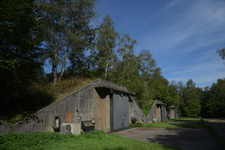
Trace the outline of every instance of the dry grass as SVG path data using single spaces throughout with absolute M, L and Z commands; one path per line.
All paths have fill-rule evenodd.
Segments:
M 22 111 L 17 111 L 13 117 L 6 117 L 2 119 L 9 122 L 14 123 L 45 107 L 56 101 L 61 99 L 66 96 L 74 92 L 88 84 L 92 82 L 92 80 L 87 78 L 79 77 L 73 78 L 75 77 L 70 77 L 72 78 L 62 80 L 58 82 L 58 83 L 54 85 L 51 83 L 45 83 L 39 84 L 39 85 L 34 83 L 24 95 L 24 99 L 26 107 L 24 107 Z
M 92 80 L 85 78 L 81 78 L 79 79 L 69 79 L 64 81 L 64 83 L 59 83 L 55 86 L 67 87 L 62 91 L 64 92 L 57 93 L 57 94 L 54 101 L 55 101 L 59 100 L 68 95 L 87 85 L 92 82 Z M 68 83 L 68 85 L 66 86 L 61 86 L 64 85 L 66 83 Z

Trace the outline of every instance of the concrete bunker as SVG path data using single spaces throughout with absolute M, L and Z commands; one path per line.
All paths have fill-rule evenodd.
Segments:
M 81 128 L 81 124 L 85 125 L 94 124 L 94 128 L 102 130 L 106 132 L 111 132 L 125 129 L 129 127 L 129 123 L 131 123 L 131 117 L 135 117 L 137 120 L 137 122 L 146 122 L 146 117 L 132 96 L 136 94 L 128 91 L 126 87 L 106 80 L 98 79 L 78 90 L 55 102 L 31 115 L 19 121 L 15 124 L 5 123 L 0 123 L 0 135 L 5 134 L 11 132 L 15 132 L 22 133 L 39 131 L 40 132 L 57 132 L 65 134 L 73 133 L 75 134 L 79 134 L 79 128 Z M 7 132 L 5 130 L 8 125 Z M 7 126 L 4 124 L 8 124 Z
M 175 105 L 173 105 L 170 107 L 170 111 L 168 117 L 169 115 L 169 119 L 174 118 L 178 118 L 178 116 L 177 109 Z
M 156 99 L 153 104 L 151 110 L 150 110 L 148 115 L 147 118 L 147 122 L 165 122 L 167 119 L 167 112 L 165 106 L 167 105 L 161 101 L 163 100 L 158 100 Z

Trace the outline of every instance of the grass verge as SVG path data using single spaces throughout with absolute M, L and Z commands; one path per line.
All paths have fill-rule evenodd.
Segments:
M 62 150 L 75 149 L 80 150 L 87 149 L 108 150 L 112 149 L 117 150 L 130 150 L 134 149 L 153 150 L 179 150 L 178 148 L 168 147 L 162 145 L 157 143 L 151 143 L 133 139 L 114 134 L 108 134 L 100 130 L 95 130 L 78 136 L 74 135 L 65 135 L 54 133 L 40 133 L 36 132 L 30 133 L 12 133 L 0 136 L 0 149 L 3 150 L 22 150 L 20 149 L 27 150 Z
M 225 142 L 218 133 L 211 125 L 207 125 L 207 127 L 211 133 L 217 140 L 222 149 L 225 150 Z
M 182 117 L 178 117 L 180 118 L 176 118 L 168 119 L 167 122 L 170 121 L 200 121 L 200 119 L 196 118 L 188 118 L 184 117 L 186 118 Z
M 173 123 L 163 122 L 159 122 L 157 123 L 138 123 L 130 124 L 130 127 L 167 127 L 165 128 L 169 127 L 167 128 L 174 127 L 206 127 L 208 126 L 204 123 L 194 123 L 196 124 L 190 123 Z

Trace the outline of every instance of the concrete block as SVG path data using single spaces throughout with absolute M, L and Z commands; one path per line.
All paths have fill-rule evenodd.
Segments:
M 71 126 L 71 133 L 75 135 L 80 135 L 81 131 L 81 123 L 72 123 Z

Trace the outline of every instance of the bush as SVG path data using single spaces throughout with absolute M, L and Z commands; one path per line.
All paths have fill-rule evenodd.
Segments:
M 201 106 L 196 99 L 190 99 L 192 100 L 188 100 L 185 104 L 183 109 L 184 109 L 185 116 L 188 117 L 198 117 L 200 114 L 201 110 Z
M 151 102 L 144 107 L 143 108 L 142 110 L 146 117 L 148 116 L 149 111 L 150 111 L 152 106 L 154 102 L 153 100 L 152 102 Z

